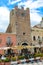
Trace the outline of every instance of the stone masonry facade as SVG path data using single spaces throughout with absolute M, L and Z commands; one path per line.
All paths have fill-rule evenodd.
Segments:
M 31 32 L 30 19 L 30 13 L 29 8 L 25 8 L 27 9 L 25 11 L 23 7 L 21 9 L 16 6 L 10 13 L 10 23 L 8 27 L 6 32 L 8 33 L 12 33 L 16 34 L 16 44 L 19 45 L 25 44 L 30 45 L 32 41 L 31 38 Z

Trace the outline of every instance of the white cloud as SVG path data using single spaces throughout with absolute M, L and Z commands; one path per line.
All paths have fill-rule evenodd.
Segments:
M 5 7 L 0 7 L 0 32 L 6 32 L 5 31 L 8 25 L 9 21 L 9 10 Z M 2 30 L 3 28 L 3 31 Z
M 30 18 L 32 26 L 36 25 L 36 24 L 40 23 L 41 19 L 41 15 L 40 17 L 37 13 L 32 12 L 34 13 L 30 13 Z M 32 25 L 32 23 L 33 23 L 33 24 Z
M 40 12 L 36 10 L 36 8 L 43 7 L 43 0 L 39 0 L 32 2 L 32 0 L 28 0 L 28 1 L 23 3 L 22 1 L 19 5 L 18 3 L 19 6 L 24 5 L 25 5 L 24 8 L 26 9 L 28 6 L 30 9 L 30 15 L 31 23 L 33 23 L 32 26 L 33 26 L 35 22 L 36 24 L 40 22 L 41 20 L 41 16 L 36 12 Z
M 9 0 L 8 5 L 13 4 L 19 1 L 22 1 L 20 0 L 12 0 L 14 1 Z
M 21 5 L 25 5 L 25 8 L 29 7 L 30 9 L 34 8 L 38 8 L 42 6 L 43 6 L 43 0 L 38 0 L 34 2 L 31 1 L 33 0 L 28 0 L 28 1 L 23 3 L 22 1 L 19 5 L 20 6 Z

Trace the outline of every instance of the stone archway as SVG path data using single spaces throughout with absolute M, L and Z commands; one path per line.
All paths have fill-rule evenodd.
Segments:
M 23 48 L 21 51 L 22 54 L 24 54 L 28 53 L 28 49 L 27 48 Z M 26 43 L 21 44 L 24 46 L 28 46 L 28 44 Z
M 23 43 L 22 45 L 27 46 L 28 44 L 27 43 Z

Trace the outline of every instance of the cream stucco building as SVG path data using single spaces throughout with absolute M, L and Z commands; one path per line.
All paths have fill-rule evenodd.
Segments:
M 32 37 L 32 41 L 33 45 L 39 45 L 39 44 L 43 45 L 43 17 L 39 24 L 36 25 L 32 27 L 31 31 L 32 31 L 31 35 Z

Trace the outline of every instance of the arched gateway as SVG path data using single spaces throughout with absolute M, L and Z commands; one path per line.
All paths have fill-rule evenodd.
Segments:
M 28 44 L 27 43 L 23 43 L 22 45 L 27 46 Z
M 28 49 L 27 48 L 23 48 L 21 51 L 22 54 L 25 53 L 23 54 L 28 53 Z M 28 46 L 28 44 L 26 43 L 21 44 L 24 46 Z

